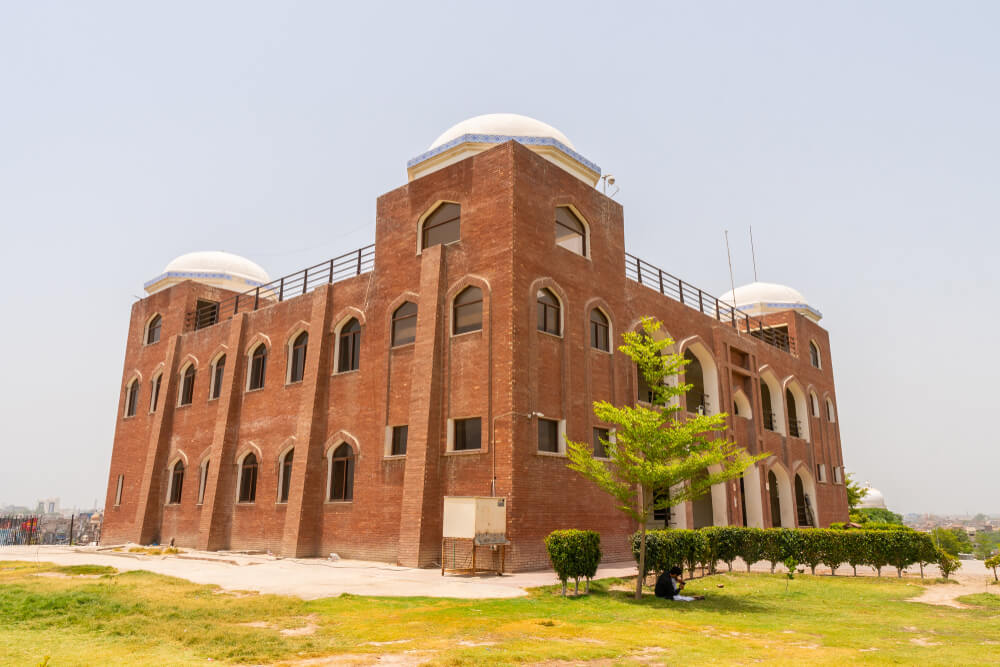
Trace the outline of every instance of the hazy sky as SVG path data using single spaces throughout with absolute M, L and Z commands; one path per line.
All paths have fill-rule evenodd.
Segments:
M 618 178 L 629 250 L 717 295 L 729 287 L 723 232 L 730 230 L 737 284 L 753 280 L 746 228 L 753 224 L 761 279 L 795 286 L 823 313 L 832 341 L 844 456 L 849 470 L 881 489 L 894 511 L 1000 512 L 1000 448 L 992 420 L 996 411 L 1000 181 L 1000 2 L 900 2 L 495 3 L 169 2 L 0 2 L 0 255 L 6 287 L 1 293 L 0 447 L 6 466 L 0 482 L 0 503 L 28 504 L 47 495 L 81 506 L 104 501 L 131 303 L 173 257 L 192 250 L 221 249 L 248 256 L 277 277 L 373 241 L 375 197 L 406 182 L 405 163 L 453 123 L 482 113 L 515 111 L 561 128 L 581 153 Z

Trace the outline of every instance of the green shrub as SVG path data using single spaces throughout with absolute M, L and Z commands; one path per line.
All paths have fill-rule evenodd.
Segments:
M 740 550 L 744 540 L 744 532 L 749 529 L 741 527 L 734 527 L 710 527 L 702 530 L 708 541 L 707 545 L 710 571 L 714 573 L 716 561 L 722 560 L 727 563 L 728 569 L 732 572 L 732 564 L 735 559 L 740 556 Z
M 994 574 L 995 581 L 999 581 L 997 574 L 997 569 L 1000 568 L 1000 553 L 994 556 L 985 560 L 984 562 L 985 566 L 992 569 Z
M 765 559 L 766 546 L 765 531 L 759 528 L 741 528 L 738 533 L 739 537 L 738 544 L 738 556 L 745 562 L 749 574 L 753 564 Z
M 957 557 L 953 556 L 942 549 L 939 549 L 937 563 L 941 571 L 942 576 L 947 580 L 951 574 L 958 570 L 963 565 Z
M 558 530 L 552 532 L 544 539 L 551 563 L 562 584 L 562 593 L 566 595 L 566 586 L 569 578 L 575 579 L 575 593 L 579 593 L 579 582 L 581 578 L 586 578 L 585 591 L 589 593 L 589 582 L 595 575 L 602 556 L 600 545 L 600 535 L 595 531 L 571 530 Z

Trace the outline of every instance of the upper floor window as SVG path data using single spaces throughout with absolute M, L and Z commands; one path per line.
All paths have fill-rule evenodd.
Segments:
M 162 318 L 158 313 L 148 322 L 145 340 L 146 345 L 158 342 L 160 340 L 162 323 Z
M 280 468 L 280 484 L 278 500 L 279 503 L 286 503 L 288 502 L 291 479 L 294 449 L 290 449 L 282 458 Z
M 221 390 L 224 376 L 226 360 L 226 356 L 222 354 L 215 362 L 213 366 L 212 381 L 212 385 L 210 389 L 210 399 L 218 399 L 221 395 Z
M 821 358 L 819 349 L 815 342 L 810 341 L 809 345 L 809 349 L 810 363 L 813 367 L 817 368 L 821 368 Z
M 341 329 L 339 337 L 339 353 L 337 370 L 340 372 L 359 370 L 361 325 L 356 318 L 351 318 Z
M 126 396 L 125 413 L 125 417 L 133 417 L 136 413 L 139 391 L 139 379 L 133 379 L 127 387 Z
M 207 459 L 200 465 L 199 484 L 198 495 L 197 500 L 197 504 L 203 504 L 207 486 L 210 461 Z
M 169 500 L 169 504 L 180 504 L 181 498 L 184 476 L 184 463 L 179 459 L 173 466 L 171 477 Z
M 304 376 L 305 364 L 308 339 L 308 334 L 302 331 L 294 340 L 291 347 L 289 361 L 289 375 L 288 382 L 291 383 L 301 382 Z
M 558 299 L 549 289 L 543 288 L 537 292 L 537 318 L 538 316 L 537 329 L 540 331 L 556 335 L 561 335 L 560 314 L 561 307 Z
M 586 256 L 586 230 L 584 225 L 572 210 L 566 206 L 556 207 L 555 224 L 555 235 L 556 245 L 560 246 L 582 256 Z
M 408 301 L 404 303 L 395 310 L 392 317 L 392 346 L 397 346 L 411 343 L 415 340 L 417 316 L 417 304 Z
M 151 384 L 151 391 L 150 412 L 155 412 L 158 406 L 158 399 L 160 391 L 162 378 L 162 373 L 159 373 L 153 380 Z
M 258 467 L 257 457 L 251 452 L 244 457 L 240 465 L 239 483 L 238 488 L 239 490 L 238 501 L 243 502 L 251 503 L 255 501 Z
M 406 454 L 407 449 L 408 429 L 407 425 L 392 427 L 391 438 L 390 455 L 395 456 L 401 456 Z
M 610 351 L 610 329 L 609 320 L 600 309 L 595 308 L 591 311 L 590 318 L 590 327 L 591 347 L 603 351 Z
M 836 417 L 832 400 L 826 398 L 827 420 L 832 423 L 836 421 Z
M 329 501 L 348 501 L 353 499 L 353 478 L 355 459 L 353 448 L 348 443 L 341 443 L 334 451 L 331 458 Z
M 455 419 L 452 424 L 453 432 L 453 450 L 458 451 L 481 449 L 481 418 L 477 418 Z
M 453 333 L 458 334 L 481 330 L 482 326 L 483 296 L 480 287 L 470 286 L 460 292 L 454 300 L 453 311 Z
M 191 404 L 193 401 L 193 393 L 196 369 L 193 364 L 188 364 L 183 372 L 181 386 L 180 397 L 178 405 L 182 406 Z
M 596 458 L 607 458 L 607 452 L 606 445 L 610 439 L 610 433 L 609 429 L 598 427 L 593 427 L 593 456 Z
M 116 488 L 114 504 L 116 507 L 121 505 L 123 491 L 124 479 L 124 475 L 120 474 L 117 479 L 117 483 Z
M 820 417 L 820 407 L 819 400 L 815 393 L 811 391 L 810 395 L 811 413 L 812 417 Z
M 435 245 L 452 243 L 460 240 L 460 207 L 457 203 L 445 202 L 439 206 L 424 220 L 421 232 L 421 248 L 425 249 Z
M 559 422 L 555 420 L 540 418 L 538 420 L 538 451 L 555 453 L 559 452 Z
M 267 348 L 262 342 L 254 350 L 251 356 L 250 365 L 250 371 L 248 381 L 248 390 L 254 390 L 263 388 L 265 383 L 267 355 Z

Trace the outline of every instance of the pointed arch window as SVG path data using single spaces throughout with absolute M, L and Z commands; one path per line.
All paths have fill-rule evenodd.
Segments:
M 346 443 L 341 443 L 333 452 L 331 458 L 329 497 L 329 501 L 349 501 L 353 499 L 353 483 L 355 459 L 354 452 L 351 446 Z
M 425 220 L 422 227 L 421 248 L 425 249 L 435 245 L 453 243 L 460 240 L 460 207 L 457 203 L 445 202 L 436 208 Z
M 254 453 L 251 452 L 244 457 L 240 465 L 239 494 L 238 498 L 240 502 L 249 503 L 253 503 L 255 499 L 258 470 L 258 460 Z
M 225 369 L 226 359 L 226 355 L 221 355 L 215 362 L 213 366 L 212 379 L 212 384 L 210 394 L 210 399 L 217 399 L 221 396 L 221 392 Z
M 180 395 L 179 406 L 190 405 L 193 401 L 193 394 L 196 370 L 193 364 L 188 364 L 183 372 Z
M 586 228 L 569 206 L 561 206 L 556 208 L 555 223 L 555 241 L 557 245 L 582 256 L 586 256 Z
M 411 343 L 415 340 L 417 317 L 417 304 L 407 301 L 397 308 L 394 312 L 392 318 L 392 346 L 399 346 Z
M 248 390 L 256 390 L 264 387 L 266 374 L 267 352 L 267 347 L 262 343 L 256 347 L 252 353 L 250 363 L 250 370 L 248 380 Z
M 359 370 L 361 325 L 357 318 L 351 318 L 341 329 L 339 337 L 339 345 L 338 372 L 342 372 Z
M 301 382 L 304 376 L 306 355 L 308 342 L 308 334 L 302 331 L 294 340 L 291 347 L 289 361 L 289 376 L 288 383 L 294 383 Z
M 183 461 L 179 460 L 174 464 L 171 473 L 169 504 L 179 504 L 181 500 L 184 477 L 184 466 Z
M 547 288 L 542 288 L 537 293 L 537 330 L 558 336 L 561 335 L 561 306 L 559 301 L 552 291 Z
M 610 351 L 610 325 L 607 317 L 599 308 L 595 308 L 591 311 L 590 318 L 590 326 L 591 344 L 592 348 L 607 352 Z
M 456 296 L 453 306 L 453 335 L 482 330 L 483 316 L 483 297 L 481 288 L 469 285 Z
M 139 391 L 139 379 L 133 379 L 127 387 L 126 396 L 125 417 L 132 417 L 136 414 Z
M 820 352 L 818 347 L 814 341 L 810 341 L 809 345 L 809 349 L 810 363 L 813 367 L 817 368 L 821 368 L 821 357 Z
M 294 449 L 290 449 L 282 458 L 280 468 L 280 474 L 279 503 L 286 503 L 288 502 L 291 479 Z
M 146 334 L 145 344 L 149 345 L 160 341 L 162 323 L 162 319 L 161 315 L 157 314 L 148 322 Z

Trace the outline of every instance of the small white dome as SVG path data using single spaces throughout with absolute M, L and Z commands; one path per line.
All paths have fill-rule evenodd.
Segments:
M 150 294 L 185 280 L 192 280 L 234 291 L 241 292 L 270 282 L 270 277 L 264 269 L 254 262 L 241 256 L 221 251 L 199 251 L 182 255 L 169 262 L 161 274 L 145 284 L 146 291 Z
M 876 508 L 881 509 L 887 509 L 883 493 L 867 484 L 867 493 L 861 500 L 858 505 L 858 508 L 863 509 L 872 509 Z
M 575 146 L 562 132 L 552 126 L 533 118 L 518 114 L 506 113 L 495 113 L 482 115 L 467 119 L 453 126 L 443 133 L 430 145 L 428 150 L 432 150 L 464 135 L 496 135 L 508 137 L 541 137 L 554 139 L 569 148 L 575 151 Z
M 755 316 L 787 310 L 795 310 L 815 321 L 819 321 L 823 317 L 820 312 L 808 304 L 806 298 L 798 291 L 788 286 L 772 283 L 754 282 L 726 292 L 720 297 L 720 301 L 734 305 L 739 310 Z

